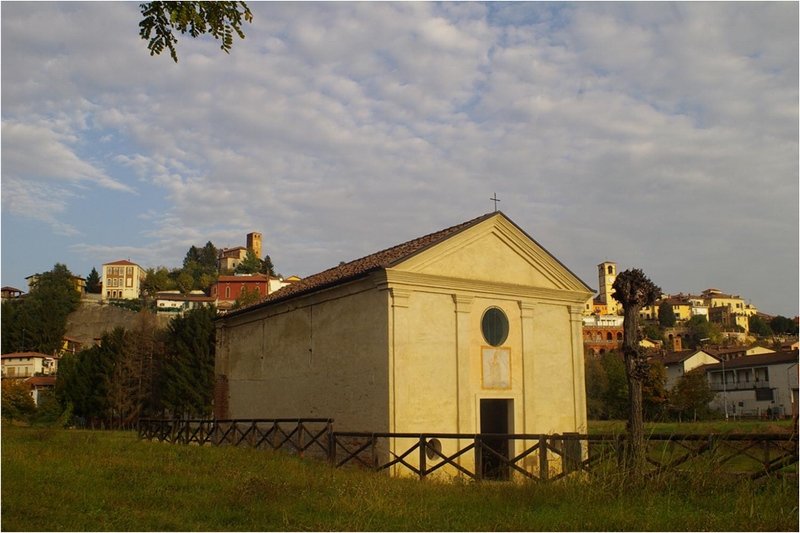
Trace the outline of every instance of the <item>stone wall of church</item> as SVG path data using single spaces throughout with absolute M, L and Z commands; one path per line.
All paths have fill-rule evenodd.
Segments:
M 228 383 L 227 418 L 334 418 L 337 431 L 388 431 L 388 369 L 386 356 L 387 332 L 386 296 L 375 290 L 374 285 L 366 280 L 307 297 L 227 320 L 227 326 L 218 328 L 216 375 L 224 376 Z

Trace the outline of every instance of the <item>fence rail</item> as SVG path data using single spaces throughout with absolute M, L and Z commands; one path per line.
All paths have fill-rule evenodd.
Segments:
M 333 419 L 176 420 L 144 419 L 139 421 L 138 434 L 141 439 L 179 444 L 227 446 L 244 446 L 284 451 L 294 455 L 325 460 L 334 467 L 355 466 L 425 479 L 432 476 L 461 477 L 472 479 L 555 481 L 576 472 L 599 475 L 624 469 L 626 443 L 624 435 L 591 435 L 572 433 L 547 435 L 537 434 L 370 433 L 333 431 Z M 798 463 L 798 440 L 795 434 L 685 434 L 681 435 L 650 435 L 647 442 L 647 475 L 651 476 L 701 463 L 704 472 L 734 472 L 756 478 L 778 472 L 785 472 Z

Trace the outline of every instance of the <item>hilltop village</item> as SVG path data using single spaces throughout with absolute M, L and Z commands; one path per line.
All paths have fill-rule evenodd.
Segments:
M 325 299 L 365 277 L 371 281 L 364 288 L 376 286 L 390 297 L 388 320 L 397 327 L 400 310 L 418 305 L 429 315 L 438 304 L 429 296 L 442 290 L 436 278 L 453 280 L 441 310 L 423 320 L 410 316 L 401 320 L 431 322 L 440 331 L 450 326 L 452 301 L 456 302 L 456 317 L 482 316 L 480 340 L 458 328 L 453 338 L 477 349 L 476 358 L 484 363 L 475 386 L 464 374 L 465 382 L 454 389 L 475 387 L 478 398 L 487 391 L 507 391 L 500 396 L 514 398 L 518 386 L 523 401 L 525 384 L 511 369 L 524 367 L 526 358 L 552 352 L 548 365 L 561 360 L 550 370 L 555 376 L 571 357 L 585 358 L 586 373 L 562 375 L 563 384 L 586 381 L 586 393 L 576 390 L 570 404 L 552 408 L 574 412 L 574 424 L 552 419 L 549 428 L 561 431 L 578 431 L 587 414 L 583 405 L 588 398 L 588 417 L 612 417 L 615 411 L 607 405 L 597 409 L 595 399 L 608 391 L 592 392 L 599 372 L 609 374 L 610 355 L 617 353 L 623 338 L 622 306 L 612 296 L 618 266 L 611 261 L 598 264 L 598 294 L 557 263 L 510 220 L 495 213 L 305 278 L 276 275 L 270 256 L 263 256 L 261 233 L 247 233 L 243 246 L 218 249 L 210 242 L 201 248 L 191 246 L 181 269 L 145 268 L 127 259 L 109 261 L 85 278 L 69 274 L 80 303 L 71 316 L 90 308 L 106 317 L 122 311 L 155 314 L 162 328 L 198 309 L 212 309 L 217 319 L 216 355 L 209 353 L 214 369 L 213 402 L 217 417 L 265 416 L 263 412 L 237 412 L 236 402 L 252 405 L 252 393 L 234 389 L 239 386 L 227 368 L 240 349 L 249 354 L 275 340 L 260 339 L 261 347 L 237 346 L 229 339 L 244 315 L 264 316 L 263 331 L 282 329 L 290 339 L 293 327 L 272 316 L 280 303 L 287 302 L 289 309 L 309 308 L 300 315 L 297 346 L 306 345 L 304 338 L 331 338 L 328 351 L 347 350 L 351 316 L 365 323 L 387 311 L 380 302 L 337 309 L 349 294 L 346 290 L 330 306 Z M 699 294 L 664 294 L 654 304 L 641 310 L 641 345 L 649 350 L 652 365 L 662 368 L 664 391 L 672 390 L 687 375 L 702 375 L 711 392 L 707 406 L 727 416 L 788 416 L 797 413 L 797 320 L 766 315 L 740 297 L 711 287 Z M 3 342 L 2 370 L 3 380 L 24 380 L 36 405 L 54 387 L 61 359 L 107 342 L 109 330 L 134 324 L 101 319 L 95 329 L 80 330 L 82 318 L 72 319 L 75 336 L 65 333 L 52 349 L 31 350 L 30 331 L 23 328 L 19 342 Z M 463 280 L 475 275 L 454 262 L 463 235 L 475 232 L 474 242 L 464 243 L 464 262 L 487 232 L 514 243 L 511 248 L 490 248 L 491 255 L 505 258 L 487 266 L 479 289 Z M 513 316 L 522 310 L 521 331 L 546 323 L 556 337 L 515 337 Z M 20 333 L 6 335 L 6 306 L 26 300 L 26 291 L 3 286 L 4 340 L 16 339 Z M 513 405 L 490 394 L 479 406 L 513 420 Z M 334 334 L 322 329 L 328 304 L 335 320 L 346 318 Z M 484 431 L 463 419 L 454 426 L 443 424 L 441 431 Z M 530 291 L 512 297 L 508 292 L 518 278 L 529 279 Z M 302 413 L 290 412 L 292 404 L 276 411 L 273 416 L 307 416 L 319 407 L 315 404 Z M 383 414 L 377 414 L 369 427 L 396 430 L 382 424 Z M 44 274 L 27 277 L 33 295 Z M 302 348 L 312 360 L 320 339 Z M 543 421 L 535 418 L 519 420 L 523 426 L 539 427 Z M 437 344 L 425 343 L 413 349 L 426 354 Z M 127 418 L 141 414 L 144 403 L 128 410 Z M 471 410 L 467 398 L 458 400 L 458 411 Z M 505 303 L 511 297 L 519 302 L 516 312 Z M 525 261 L 513 266 L 521 250 L 526 251 Z M 509 269 L 508 280 L 495 276 L 503 268 Z M 291 352 L 295 348 L 276 344 L 278 352 Z M 555 302 L 568 312 L 563 323 Z M 387 357 L 398 357 L 396 340 Z M 194 415 L 210 415 L 206 405 Z M 482 304 L 490 291 L 498 295 Z M 427 340 L 435 329 L 419 334 Z M 370 330 L 381 329 L 380 318 Z M 461 351 L 461 344 L 445 350 Z M 417 408 L 409 406 L 409 420 Z M 249 374 L 242 383 L 254 383 Z M 373 369 L 375 362 L 361 362 Z M 352 425 L 362 429 L 357 418 Z M 411 423 L 405 430 L 417 431 Z M 291 384 L 292 375 L 282 376 Z

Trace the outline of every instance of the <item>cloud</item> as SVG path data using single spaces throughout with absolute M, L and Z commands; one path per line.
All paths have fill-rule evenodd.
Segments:
M 3 217 L 47 216 L 53 225 L 89 198 L 102 202 L 108 193 L 127 192 L 134 208 L 123 237 L 112 229 L 86 230 L 80 221 L 69 219 L 73 231 L 91 235 L 72 254 L 141 253 L 136 262 L 178 265 L 190 244 L 242 245 L 248 231 L 262 231 L 266 249 L 281 272 L 305 275 L 492 210 L 488 197 L 497 191 L 501 209 L 592 285 L 596 264 L 605 259 L 653 271 L 677 291 L 711 271 L 738 285 L 724 290 L 763 292 L 758 297 L 797 310 L 782 294 L 797 287 L 798 6 L 790 3 L 489 3 L 271 3 L 252 4 L 255 20 L 227 56 L 213 39 L 180 37 L 177 66 L 167 57 L 151 57 L 136 32 L 137 6 L 122 3 L 10 4 L 3 9 Z M 768 256 L 787 265 L 768 274 L 781 283 L 770 291 L 750 279 Z M 9 191 L 26 200 L 26 210 L 8 207 Z M 49 215 L 32 214 L 30 205 L 47 200 Z M 42 194 L 23 188 L 34 180 Z

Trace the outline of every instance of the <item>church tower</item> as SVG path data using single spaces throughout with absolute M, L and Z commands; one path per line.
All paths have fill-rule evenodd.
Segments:
M 608 315 L 617 315 L 620 309 L 620 305 L 611 295 L 613 291 L 612 287 L 617 275 L 617 267 L 616 263 L 610 262 L 604 262 L 598 265 L 599 285 L 599 300 L 606 305 Z
M 248 249 L 252 249 L 258 259 L 262 259 L 262 234 L 255 232 L 253 232 L 246 235 L 246 246 Z

